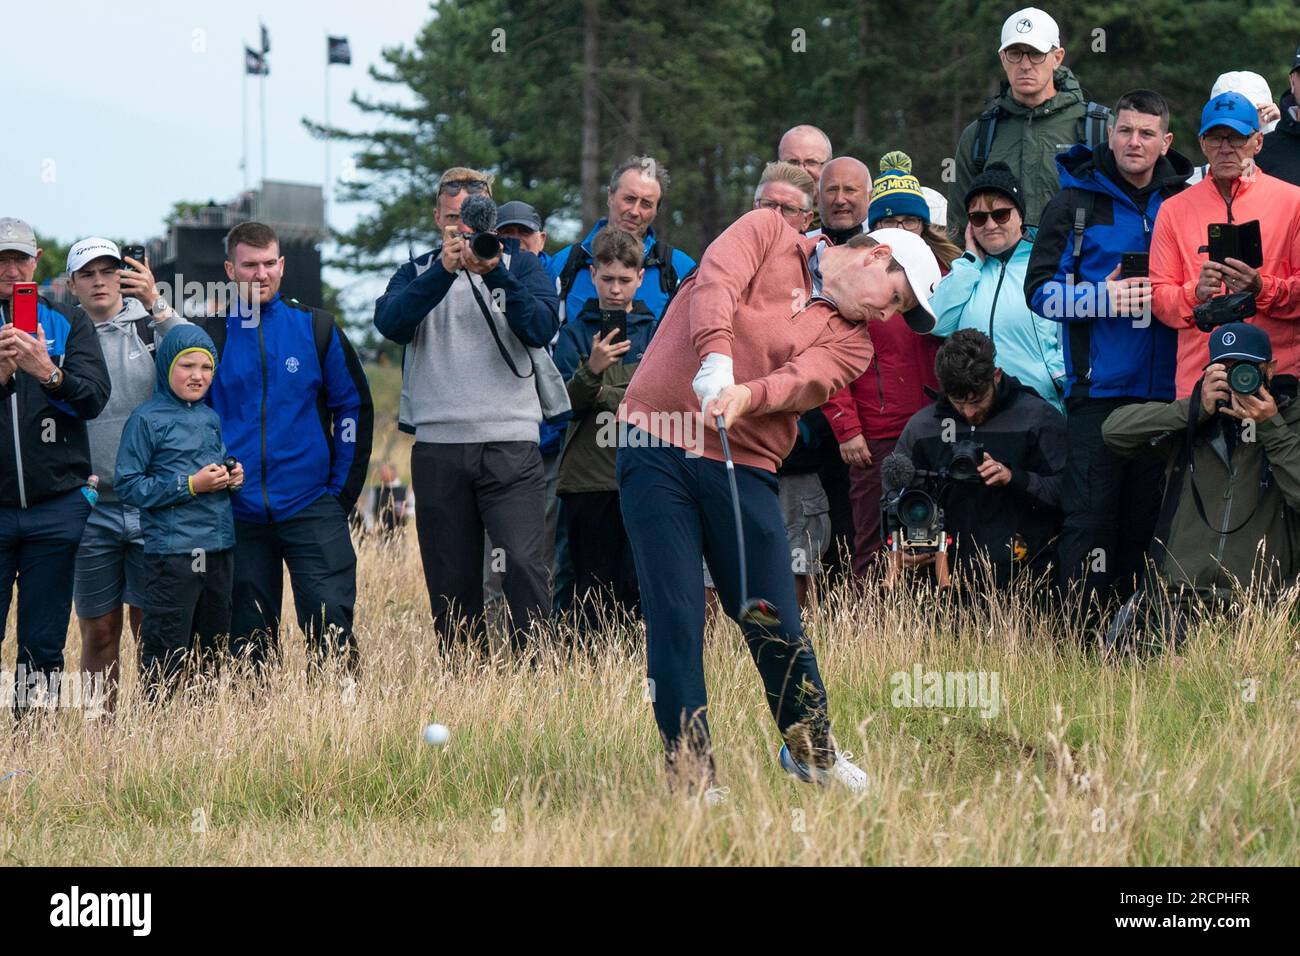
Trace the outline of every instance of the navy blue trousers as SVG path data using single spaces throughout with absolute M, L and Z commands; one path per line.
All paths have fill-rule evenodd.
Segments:
M 91 506 L 78 488 L 25 509 L 12 507 L 0 508 L 0 638 L 11 604 L 15 582 L 18 590 L 17 663 L 29 676 L 38 672 L 47 678 L 51 672 L 63 670 L 65 641 L 70 617 L 76 553 Z
M 705 607 L 702 557 L 707 560 L 724 612 L 736 620 L 741 603 L 741 586 L 733 510 L 724 462 L 690 456 L 675 446 L 634 447 L 651 439 L 632 429 L 627 446 L 618 449 L 617 472 L 623 518 L 633 551 L 647 631 L 648 675 L 655 716 L 671 765 L 685 750 L 708 759 L 710 750 L 703 658 Z M 802 632 L 786 531 L 780 509 L 776 474 L 740 464 L 736 468 L 746 548 L 749 598 L 762 597 L 776 606 L 782 624 L 771 631 L 750 624 L 743 627 L 745 639 L 763 680 L 767 702 L 783 736 L 795 724 L 805 724 L 813 748 L 827 747 L 829 731 L 825 692 L 811 644 Z

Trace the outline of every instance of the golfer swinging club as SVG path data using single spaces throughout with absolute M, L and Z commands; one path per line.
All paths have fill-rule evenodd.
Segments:
M 739 622 L 764 684 L 767 700 L 785 743 L 778 756 L 783 769 L 802 780 L 866 789 L 868 776 L 837 750 L 831 737 L 825 692 L 813 649 L 802 631 L 789 549 L 778 497 L 777 467 L 794 445 L 798 417 L 865 372 L 874 354 L 865 322 L 898 314 L 917 332 L 928 332 L 935 320 L 927 301 L 941 275 L 935 258 L 921 237 L 900 229 L 883 229 L 834 247 L 798 234 L 776 210 L 754 210 L 739 219 L 708 247 L 696 273 L 681 285 L 627 390 L 619 413 L 626 435 L 616 457 L 620 502 L 637 569 L 648 640 L 648 671 L 655 715 L 674 781 L 717 800 L 708 726 L 703 661 L 705 606 L 702 557 L 707 560 L 725 612 Z

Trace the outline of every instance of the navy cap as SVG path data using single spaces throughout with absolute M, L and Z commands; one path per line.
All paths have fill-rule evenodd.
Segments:
M 1272 360 L 1271 343 L 1266 332 L 1258 326 L 1240 322 L 1224 324 L 1215 329 L 1210 338 L 1209 348 L 1211 363 L 1233 360 L 1239 360 L 1262 363 Z
M 1296 52 L 1294 61 L 1290 72 L 1293 73 L 1300 69 L 1300 46 L 1298 46 Z
M 1219 94 L 1211 99 L 1203 109 L 1199 134 L 1203 136 L 1209 130 L 1217 126 L 1225 126 L 1243 135 L 1247 135 L 1260 130 L 1257 108 L 1241 93 L 1230 91 Z
M 509 225 L 521 225 L 535 232 L 540 232 L 543 228 L 541 218 L 533 206 L 524 202 L 515 200 L 504 203 L 498 208 L 497 229 Z

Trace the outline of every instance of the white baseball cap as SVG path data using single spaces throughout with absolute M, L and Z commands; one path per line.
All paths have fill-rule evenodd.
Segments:
M 921 236 L 901 228 L 881 228 L 867 234 L 879 243 L 890 247 L 893 259 L 903 268 L 909 284 L 918 302 L 917 306 L 901 314 L 911 330 L 922 334 L 929 333 L 938 322 L 929 302 L 941 278 L 939 264 L 929 245 Z
M 921 191 L 929 208 L 931 224 L 938 227 L 946 227 L 948 203 L 947 198 L 941 193 L 927 186 L 922 186 Z
M 1266 80 L 1260 74 L 1249 71 L 1232 71 L 1221 74 L 1216 80 L 1212 88 L 1210 96 L 1211 101 L 1223 92 L 1235 92 L 1245 96 L 1256 109 L 1263 104 L 1270 104 L 1274 101 L 1271 90 Z M 1265 133 L 1271 132 L 1277 125 L 1277 120 L 1260 129 Z
M 67 263 L 67 271 L 71 274 L 78 271 L 93 260 L 104 257 L 110 257 L 122 262 L 122 257 L 119 247 L 113 242 L 107 239 L 99 237 L 91 237 L 79 241 L 70 248 Z
M 1050 15 L 1038 8 L 1028 7 L 1017 11 L 1007 18 L 1002 27 L 1000 52 L 1005 51 L 1010 46 L 1022 44 L 1044 53 L 1060 46 L 1060 31 L 1057 23 Z

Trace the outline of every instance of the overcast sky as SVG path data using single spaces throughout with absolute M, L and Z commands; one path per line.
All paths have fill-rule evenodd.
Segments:
M 0 50 L 7 104 L 5 130 L 0 137 L 0 216 L 16 216 L 64 242 L 96 233 L 136 240 L 162 234 L 162 219 L 177 200 L 229 200 L 244 188 L 241 170 L 241 85 L 244 45 L 259 46 L 259 15 L 269 31 L 271 75 L 267 79 L 268 178 L 320 184 L 325 174 L 324 144 L 311 138 L 299 122 L 304 115 L 318 121 L 324 117 L 326 34 L 349 37 L 353 65 L 330 67 L 331 123 L 356 130 L 376 123 L 348 102 L 354 89 L 364 96 L 395 97 L 395 90 L 370 81 L 366 71 L 384 48 L 408 44 L 431 15 L 428 0 L 314 0 L 310 3 L 239 0 L 130 0 L 123 4 L 76 0 L 34 3 L 5 0 Z M 257 77 L 248 77 L 249 181 L 255 186 L 261 177 Z M 362 209 L 341 204 L 330 210 L 331 226 L 347 229 Z M 336 177 L 344 169 L 349 147 L 335 143 L 329 157 Z

